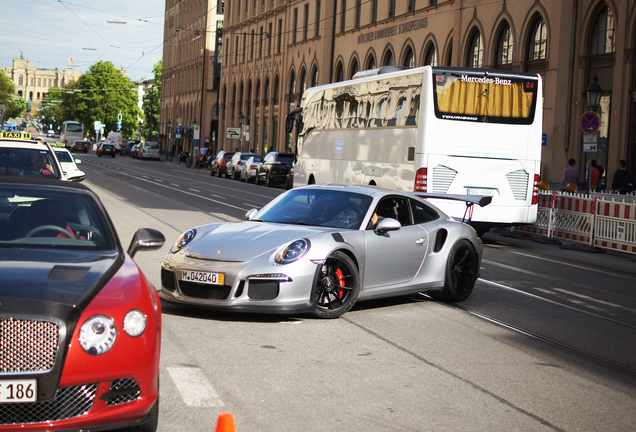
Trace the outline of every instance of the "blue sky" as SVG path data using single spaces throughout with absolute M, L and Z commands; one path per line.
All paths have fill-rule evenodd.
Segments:
M 110 61 L 117 67 L 124 67 L 129 78 L 134 81 L 153 77 L 152 68 L 162 58 L 165 0 L 111 0 L 107 1 L 83 0 L 0 0 L 0 9 L 2 13 L 0 24 L 0 66 L 11 66 L 14 58 L 24 57 L 31 60 L 31 66 L 46 69 L 65 68 L 72 57 L 77 68 L 85 73 L 96 61 Z M 120 23 L 107 23 L 113 20 Z

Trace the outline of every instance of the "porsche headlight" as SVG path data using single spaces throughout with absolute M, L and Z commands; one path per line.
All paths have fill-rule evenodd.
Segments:
M 280 248 L 277 252 L 275 256 L 275 262 L 279 264 L 288 264 L 293 262 L 299 259 L 304 255 L 305 255 L 310 248 L 311 245 L 309 239 L 301 239 L 292 242 Z
M 124 330 L 129 336 L 134 337 L 140 336 L 144 331 L 146 327 L 146 315 L 139 310 L 135 309 L 128 312 L 125 317 L 123 323 Z
M 79 343 L 86 352 L 93 355 L 98 355 L 103 354 L 110 350 L 116 341 L 117 333 L 115 323 L 113 319 L 104 315 L 95 315 L 87 320 L 81 327 L 79 337 Z
M 190 229 L 182 234 L 178 239 L 175 244 L 171 249 L 171 253 L 175 253 L 181 250 L 193 240 L 197 233 L 196 229 Z

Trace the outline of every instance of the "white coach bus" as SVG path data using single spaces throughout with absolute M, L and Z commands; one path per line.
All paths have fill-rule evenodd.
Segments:
M 64 143 L 64 144 L 67 149 L 71 149 L 73 144 L 77 140 L 82 141 L 84 138 L 84 134 L 83 125 L 76 121 L 67 120 L 62 123 L 60 134 L 60 143 Z
M 542 85 L 540 76 L 493 70 L 427 66 L 419 68 L 386 67 L 357 73 L 352 80 L 307 89 L 302 97 L 301 106 L 287 117 L 287 131 L 292 132 L 295 121 L 297 159 L 294 169 L 294 186 L 318 183 L 368 184 L 392 189 L 425 192 L 492 196 L 492 203 L 486 207 L 473 209 L 472 224 L 480 233 L 492 227 L 535 223 L 537 217 L 538 189 L 542 140 Z M 430 200 L 454 218 L 465 217 L 466 204 L 442 200 Z

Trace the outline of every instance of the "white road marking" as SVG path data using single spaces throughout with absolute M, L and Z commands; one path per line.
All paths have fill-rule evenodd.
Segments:
M 201 369 L 192 367 L 168 367 L 167 369 L 181 395 L 182 399 L 186 405 L 194 407 L 222 407 L 224 405 L 220 398 L 203 373 Z
M 190 190 L 197 193 L 199 193 L 202 191 L 192 188 L 187 188 Z
M 171 183 L 172 186 L 179 187 L 180 185 L 179 184 Z

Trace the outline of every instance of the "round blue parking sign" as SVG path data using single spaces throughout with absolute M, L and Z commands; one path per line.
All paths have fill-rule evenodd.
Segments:
M 591 134 L 597 132 L 600 126 L 600 120 L 598 116 L 595 112 L 589 111 L 582 114 L 580 122 L 581 128 L 584 133 Z

